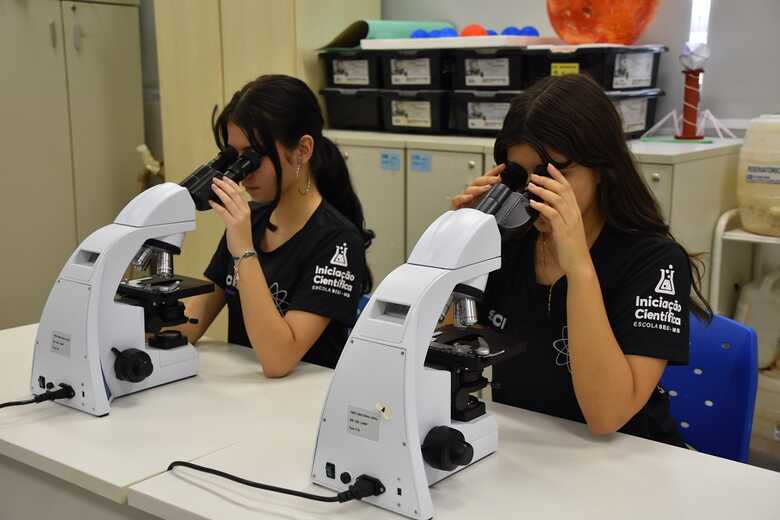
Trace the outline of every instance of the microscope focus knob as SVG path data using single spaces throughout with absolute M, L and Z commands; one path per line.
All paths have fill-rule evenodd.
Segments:
M 111 348 L 112 352 L 117 356 L 114 365 L 115 372 L 117 379 L 134 383 L 141 382 L 153 373 L 153 365 L 150 356 L 145 352 L 138 349 L 132 348 L 121 351 L 115 348 Z
M 442 471 L 451 471 L 460 466 L 465 466 L 473 461 L 473 447 L 465 439 L 461 431 L 445 426 L 436 426 L 428 432 L 422 445 L 423 459 L 431 466 Z

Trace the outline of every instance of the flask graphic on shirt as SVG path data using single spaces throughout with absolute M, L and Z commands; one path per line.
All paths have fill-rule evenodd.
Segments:
M 348 248 L 346 243 L 344 243 L 340 246 L 336 245 L 336 250 L 330 262 L 333 265 L 344 267 L 348 267 L 347 252 Z
M 675 295 L 674 276 L 674 268 L 670 264 L 668 269 L 660 269 L 661 276 L 658 283 L 655 288 L 655 292 L 660 294 Z

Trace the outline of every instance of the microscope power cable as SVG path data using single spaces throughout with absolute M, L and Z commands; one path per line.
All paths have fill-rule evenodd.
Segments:
M 335 496 L 324 496 L 311 494 L 295 490 L 273 486 L 252 481 L 214 469 L 183 461 L 174 461 L 168 466 L 168 472 L 179 466 L 188 468 L 217 476 L 251 487 L 264 490 L 322 502 L 340 503 L 372 496 L 380 495 L 385 492 L 385 487 L 378 479 L 365 475 L 358 476 L 355 481 L 347 490 Z
M 59 388 L 56 390 L 50 390 L 40 394 L 35 395 L 32 399 L 19 401 L 12 401 L 4 403 L 0 403 L 0 408 L 2 408 L 32 404 L 48 401 L 53 401 L 61 399 L 70 399 L 75 396 L 75 392 L 71 386 L 61 383 Z

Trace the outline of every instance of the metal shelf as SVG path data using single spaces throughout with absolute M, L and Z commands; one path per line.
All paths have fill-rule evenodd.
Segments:
M 722 238 L 723 240 L 744 242 L 763 244 L 780 245 L 780 237 L 755 234 L 744 230 L 740 228 L 735 228 L 723 233 Z

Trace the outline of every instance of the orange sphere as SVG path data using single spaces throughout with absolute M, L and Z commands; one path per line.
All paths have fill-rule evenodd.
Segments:
M 480 24 L 471 24 L 464 27 L 461 31 L 460 36 L 485 36 L 487 33 L 486 29 Z
M 634 44 L 654 17 L 659 3 L 658 0 L 547 0 L 547 12 L 553 28 L 560 38 L 570 44 L 603 43 Z

